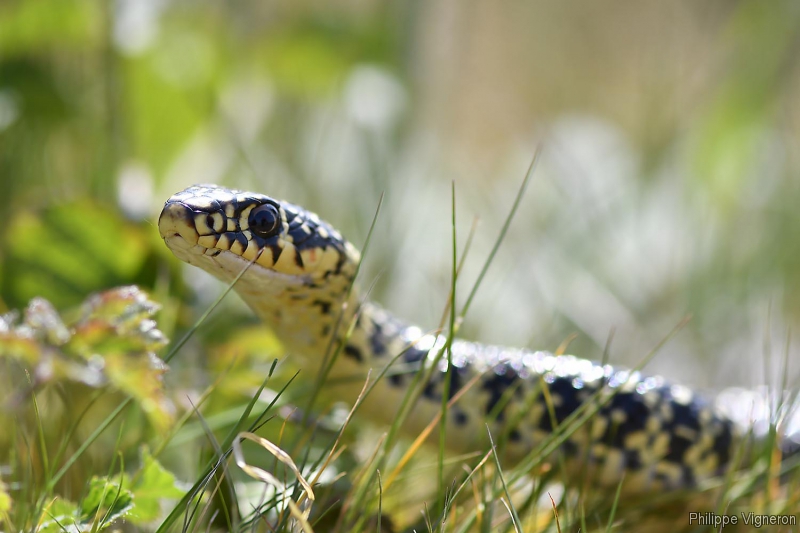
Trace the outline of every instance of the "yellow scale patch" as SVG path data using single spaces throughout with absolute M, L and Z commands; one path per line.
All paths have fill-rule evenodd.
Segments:
M 218 239 L 216 235 L 206 235 L 198 238 L 198 244 L 206 248 L 212 249 L 217 247 Z
M 218 249 L 229 250 L 232 243 L 227 233 L 224 233 L 219 236 L 216 246 Z

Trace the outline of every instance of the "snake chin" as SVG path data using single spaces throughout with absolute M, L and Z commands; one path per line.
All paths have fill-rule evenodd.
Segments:
M 263 290 L 268 289 L 270 293 L 291 286 L 303 285 L 307 283 L 306 276 L 299 276 L 281 273 L 265 267 L 242 257 L 230 251 L 203 247 L 202 245 L 189 243 L 180 235 L 164 237 L 165 242 L 177 258 L 191 265 L 202 269 L 227 284 L 233 283 L 243 270 L 247 269 L 238 282 L 238 286 L 259 285 L 254 290 Z
M 251 294 L 262 294 L 276 296 L 287 289 L 306 285 L 309 281 L 306 276 L 281 273 L 225 249 L 204 246 L 193 227 L 186 222 L 188 216 L 185 207 L 179 204 L 173 204 L 166 208 L 159 220 L 159 228 L 166 245 L 178 259 L 193 266 L 200 268 L 226 284 L 232 284 L 243 271 L 247 269 L 237 283 L 237 291 L 246 297 Z

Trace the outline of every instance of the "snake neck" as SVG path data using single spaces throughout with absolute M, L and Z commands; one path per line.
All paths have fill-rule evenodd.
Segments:
M 290 286 L 265 298 L 251 286 L 247 277 L 243 277 L 235 289 L 264 323 L 268 324 L 289 354 L 299 358 L 303 371 L 312 375 L 320 371 L 324 363 L 333 353 L 338 352 L 336 360 L 328 375 L 331 380 L 363 380 L 369 370 L 377 371 L 390 364 L 393 358 L 399 354 L 403 355 L 400 367 L 404 364 L 417 368 L 419 362 L 425 358 L 437 339 L 434 335 L 425 335 L 421 329 L 403 322 L 376 304 L 362 300 L 356 288 L 350 289 L 348 277 L 327 280 L 325 285 L 308 284 L 301 288 Z M 349 387 L 357 391 L 360 387 Z
M 353 290 L 348 296 L 348 285 L 342 280 L 329 280 L 325 286 L 310 284 L 300 288 L 290 286 L 265 298 L 256 291 L 247 286 L 247 280 L 243 278 L 235 289 L 261 320 L 269 326 L 289 353 L 301 357 L 304 362 L 312 365 L 320 362 L 328 350 L 332 340 L 342 338 L 342 334 L 353 320 L 359 305 L 357 291 Z

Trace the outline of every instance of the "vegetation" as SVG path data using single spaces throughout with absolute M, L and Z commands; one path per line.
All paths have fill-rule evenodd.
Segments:
M 439 449 L 436 422 L 425 447 L 405 439 L 393 428 L 376 428 L 337 406 L 304 412 L 316 380 L 294 367 L 274 338 L 227 289 L 175 262 L 158 237 L 153 220 L 165 198 L 192 182 L 219 182 L 287 198 L 317 211 L 358 244 L 364 243 L 381 191 L 387 192 L 360 278 L 375 299 L 408 318 L 433 328 L 446 308 L 470 312 L 442 322 L 446 330 L 483 341 L 555 350 L 563 345 L 582 356 L 636 366 L 703 389 L 760 385 L 797 391 L 797 345 L 789 335 L 800 318 L 800 184 L 797 40 L 800 13 L 791 2 L 630 5 L 623 11 L 585 0 L 570 6 L 504 5 L 387 1 L 183 3 L 173 1 L 10 0 L 0 6 L 0 352 L 0 531 L 206 531 L 392 531 L 414 526 L 417 531 L 718 531 L 689 521 L 690 512 L 800 515 L 800 467 L 779 461 L 768 445 L 754 454 L 751 465 L 691 494 L 629 495 L 579 483 L 546 452 L 583 421 L 579 416 L 516 468 L 502 469 L 494 456 L 453 457 Z M 540 165 L 497 253 L 490 253 L 536 145 L 542 145 Z M 647 354 L 690 312 L 693 318 L 649 360 Z M 484 277 L 484 256 L 494 257 Z

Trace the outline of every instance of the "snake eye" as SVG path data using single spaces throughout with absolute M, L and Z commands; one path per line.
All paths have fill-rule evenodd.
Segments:
M 249 216 L 249 227 L 253 232 L 263 238 L 267 238 L 276 234 L 281 227 L 280 223 L 281 219 L 277 209 L 273 204 L 265 204 L 252 210 Z

